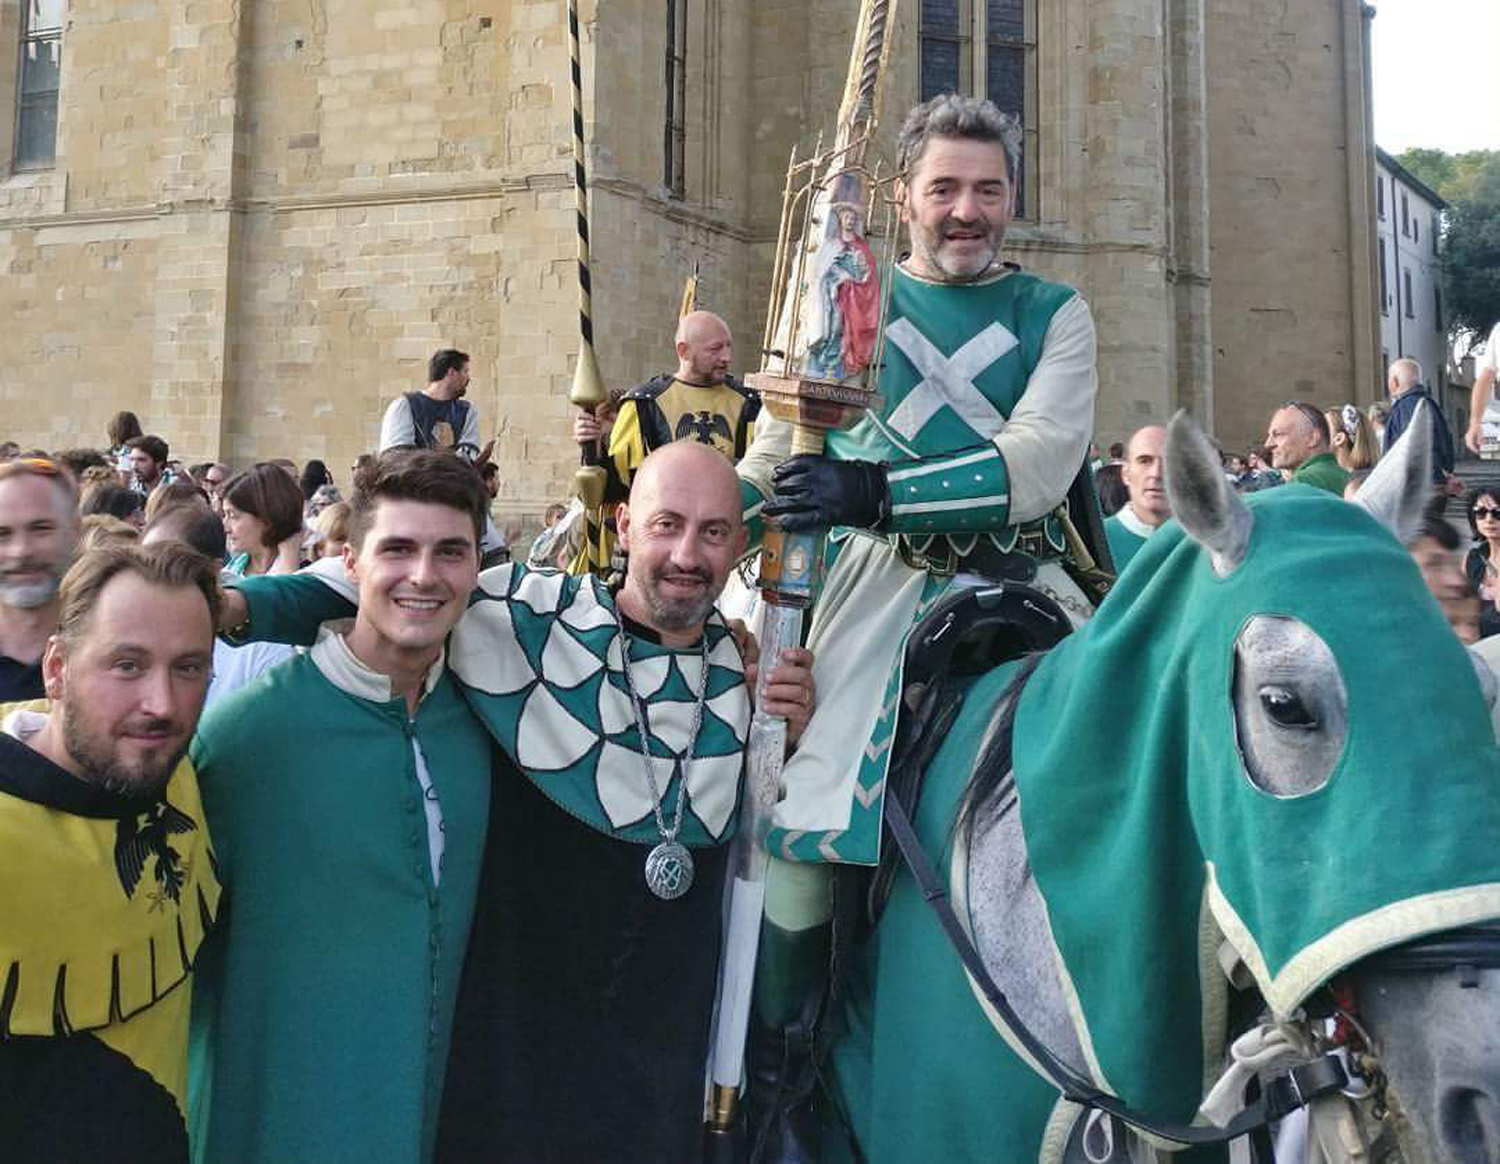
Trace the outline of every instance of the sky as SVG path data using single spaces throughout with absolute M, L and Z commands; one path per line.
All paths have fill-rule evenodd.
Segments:
M 1374 115 L 1377 144 L 1393 155 L 1414 147 L 1438 148 L 1450 152 L 1500 148 L 1500 0 L 1373 0 L 1378 13 L 1373 21 L 1372 48 Z

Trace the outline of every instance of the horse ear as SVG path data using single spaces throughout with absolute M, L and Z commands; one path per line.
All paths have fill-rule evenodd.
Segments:
M 1228 482 L 1219 453 L 1186 412 L 1179 411 L 1168 426 L 1164 455 L 1164 477 L 1172 514 L 1190 537 L 1208 552 L 1214 569 L 1221 578 L 1227 576 L 1242 563 L 1253 525 L 1253 514 Z
M 1407 429 L 1378 462 L 1356 494 L 1353 500 L 1389 529 L 1404 546 L 1420 532 L 1423 511 L 1430 495 L 1433 421 L 1429 411 L 1434 405 L 1422 400 L 1418 406 Z

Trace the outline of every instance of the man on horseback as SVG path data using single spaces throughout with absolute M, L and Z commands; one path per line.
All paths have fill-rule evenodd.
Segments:
M 1093 604 L 1071 573 L 1094 564 L 1073 559 L 1065 499 L 1085 458 L 1093 425 L 1097 384 L 1094 327 L 1088 306 L 1072 288 L 1042 280 L 999 257 L 1014 211 L 1022 135 L 1018 124 L 987 101 L 944 94 L 913 109 L 902 128 L 899 144 L 906 171 L 896 193 L 910 236 L 910 255 L 894 269 L 880 387 L 882 402 L 849 431 L 829 434 L 826 455 L 790 458 L 790 425 L 762 417 L 753 446 L 739 466 L 751 517 L 763 509 L 787 530 L 831 526 L 827 580 L 812 619 L 809 644 L 836 643 L 818 662 L 824 702 L 785 773 L 789 796 L 780 808 L 771 849 L 798 860 L 873 863 L 877 856 L 881 794 L 895 728 L 903 642 L 914 623 L 954 586 L 1002 579 L 1030 583 L 1064 608 L 1075 625 L 1089 618 Z
M 903 648 L 912 629 L 947 593 L 1000 580 L 1029 584 L 1055 603 L 1050 614 L 1079 624 L 1091 617 L 1094 600 L 1078 585 L 1102 547 L 1080 548 L 1065 501 L 1089 450 L 1097 386 L 1095 334 L 1089 307 L 1072 288 L 1042 280 L 999 257 L 1015 209 L 1022 138 L 1019 124 L 987 101 L 944 94 L 913 109 L 899 133 L 904 175 L 896 194 L 910 237 L 910 254 L 892 271 L 879 402 L 850 431 L 829 433 L 824 456 L 792 456 L 789 424 L 763 416 L 753 446 L 739 466 L 751 518 L 763 509 L 787 531 L 830 526 L 826 580 L 812 616 L 808 645 L 813 651 L 821 705 L 784 770 L 786 795 L 777 808 L 767 848 L 775 856 L 767 887 L 756 1012 L 770 1024 L 787 1021 L 801 1005 L 808 969 L 819 967 L 831 917 L 830 862 L 872 866 L 879 859 L 882 814 L 903 686 Z

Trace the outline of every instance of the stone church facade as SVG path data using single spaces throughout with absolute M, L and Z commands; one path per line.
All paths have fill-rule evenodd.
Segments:
M 574 459 L 566 400 L 577 343 L 567 37 L 564 0 L 68 0 L 0 0 L 0 411 L 0 437 L 52 448 L 101 443 L 108 416 L 130 407 L 184 459 L 323 458 L 343 482 L 354 456 L 374 446 L 384 402 L 422 383 L 426 356 L 447 345 L 472 353 L 473 398 L 502 469 L 501 509 L 526 518 L 568 490 Z M 1106 442 L 1185 406 L 1237 448 L 1261 437 L 1270 411 L 1293 396 L 1329 404 L 1370 399 L 1379 380 L 1368 43 L 1370 9 L 1354 0 L 902 0 L 883 109 L 886 137 L 921 93 L 951 87 L 990 94 L 1024 119 L 1023 213 L 1009 235 L 1009 258 L 1078 287 L 1092 303 L 1100 338 L 1099 438 Z M 755 369 L 787 155 L 830 126 L 842 92 L 856 0 L 582 0 L 598 360 L 609 384 L 629 384 L 672 364 L 671 337 L 684 277 L 698 264 L 701 303 L 730 319 L 740 370 Z

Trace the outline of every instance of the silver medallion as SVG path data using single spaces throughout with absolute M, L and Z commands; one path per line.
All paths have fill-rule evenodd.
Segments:
M 645 862 L 645 880 L 652 893 L 663 900 L 674 900 L 683 896 L 690 888 L 694 877 L 694 864 L 689 850 L 683 845 L 675 841 L 665 841 L 655 846 L 648 855 Z

